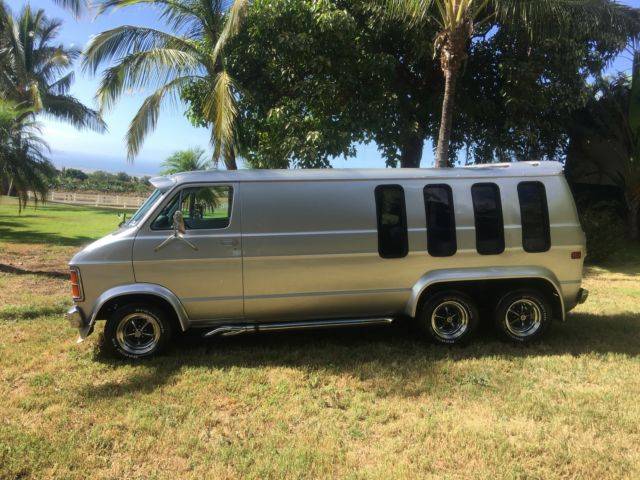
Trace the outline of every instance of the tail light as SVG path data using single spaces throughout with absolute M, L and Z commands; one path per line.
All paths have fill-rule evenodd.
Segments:
M 70 270 L 70 278 L 72 295 L 74 301 L 83 301 L 83 293 L 81 281 L 80 274 L 78 269 L 72 267 Z
M 580 251 L 574 251 L 572 252 L 571 253 L 571 259 L 581 259 L 582 255 L 582 252 Z

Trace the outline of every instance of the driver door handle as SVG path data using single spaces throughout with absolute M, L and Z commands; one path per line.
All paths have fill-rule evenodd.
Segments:
M 220 244 L 226 246 L 237 246 L 239 243 L 238 239 L 232 238 L 234 239 L 224 239 L 220 240 Z

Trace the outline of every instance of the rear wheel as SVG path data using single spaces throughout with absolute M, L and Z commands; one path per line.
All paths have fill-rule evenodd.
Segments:
M 505 295 L 498 304 L 495 311 L 495 324 L 499 331 L 508 339 L 517 343 L 530 343 L 540 338 L 548 329 L 551 323 L 551 307 L 546 297 L 542 294 L 534 290 L 518 290 Z
M 172 326 L 166 314 L 156 306 L 147 304 L 127 304 L 115 310 L 107 321 L 104 332 L 105 346 L 109 353 L 122 358 L 135 359 L 149 357 L 158 353 L 165 349 L 172 335 Z
M 437 343 L 446 344 L 462 344 L 469 340 L 476 330 L 479 316 L 475 303 L 469 296 L 457 291 L 440 292 L 425 302 L 418 315 L 417 322 L 421 330 Z

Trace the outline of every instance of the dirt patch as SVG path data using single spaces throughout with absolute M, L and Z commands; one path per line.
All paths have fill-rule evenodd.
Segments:
M 73 255 L 78 251 L 78 247 L 74 247 L 39 244 L 4 244 L 0 246 L 0 270 L 8 273 L 25 274 L 32 273 L 65 277 L 68 275 L 68 262 Z

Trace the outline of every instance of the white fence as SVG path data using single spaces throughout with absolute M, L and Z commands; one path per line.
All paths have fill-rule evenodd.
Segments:
M 146 197 L 140 196 L 135 196 L 112 194 L 99 194 L 93 193 L 71 192 L 50 191 L 47 195 L 47 201 L 59 203 L 82 205 L 89 205 L 99 207 L 103 207 L 127 209 L 137 209 L 146 199 Z

